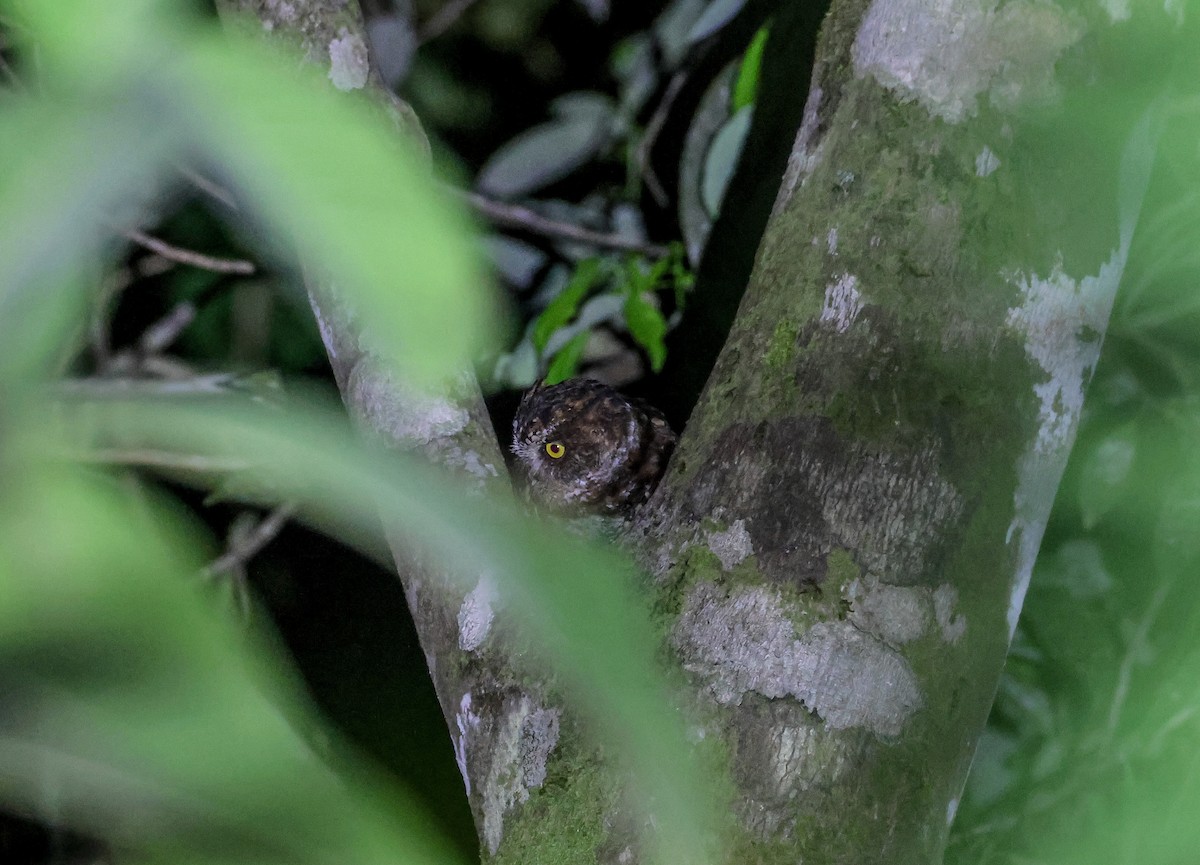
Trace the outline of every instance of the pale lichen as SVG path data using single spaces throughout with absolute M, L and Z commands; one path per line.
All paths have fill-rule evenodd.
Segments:
M 1033 386 L 1039 409 L 1037 438 L 1018 463 L 1018 484 L 1014 494 L 1014 516 L 1008 530 L 1007 542 L 1018 539 L 1017 565 L 1008 613 L 1010 634 L 1015 629 L 1053 498 L 1065 466 L 1083 403 L 1085 386 L 1098 359 L 1105 328 L 1128 251 L 1128 236 L 1094 275 L 1077 280 L 1066 274 L 1060 260 L 1047 276 L 1015 273 L 1007 276 L 1019 289 L 1022 303 L 1008 311 L 1007 324 L 1023 334 L 1026 353 L 1048 377 Z
M 856 319 L 864 304 L 864 299 L 858 289 L 858 279 L 854 274 L 844 273 L 833 282 L 827 285 L 825 289 L 824 300 L 820 318 L 821 322 L 831 324 L 838 333 L 845 333 Z M 836 234 L 831 242 L 831 251 L 836 249 Z
M 367 84 L 369 70 L 368 48 L 360 35 L 341 28 L 337 37 L 330 41 L 328 48 L 330 65 L 328 77 L 336 88 L 344 91 L 361 89 Z
M 465 789 L 468 796 L 472 793 L 472 786 L 467 761 L 467 752 L 469 740 L 478 730 L 480 725 L 480 716 L 472 711 L 472 696 L 469 691 L 463 695 L 460 701 L 459 709 L 455 716 L 455 725 L 457 732 L 451 735 L 455 759 L 464 783 Z
M 975 162 L 976 175 L 980 177 L 985 177 L 989 176 L 997 170 L 1001 165 L 1001 161 L 991 149 L 991 148 L 985 145 L 977 156 Z
M 753 554 L 753 543 L 744 519 L 739 519 L 723 531 L 706 531 L 705 536 L 708 547 L 721 563 L 722 570 L 729 571 Z
M 899 646 L 920 638 L 925 633 L 932 614 L 932 597 L 925 588 L 884 584 L 871 577 L 864 577 L 847 587 L 846 596 L 853 606 L 848 618 L 858 628 L 874 635 L 891 646 Z
M 987 93 L 992 104 L 1002 110 L 1050 99 L 1058 94 L 1053 71 L 1063 52 L 1081 38 L 1084 28 L 1074 15 L 1050 3 L 1025 0 L 1003 3 L 991 0 L 873 0 L 857 33 L 852 52 L 857 75 L 869 76 L 904 99 L 915 99 L 933 115 L 955 124 L 977 113 L 979 97 Z
M 384 434 L 388 442 L 403 446 L 418 446 L 455 435 L 465 429 L 470 419 L 467 409 L 455 403 L 445 395 L 419 388 L 407 382 L 383 365 L 364 358 L 353 369 L 347 389 L 351 403 L 358 406 L 372 429 Z
M 781 597 L 768 587 L 739 588 L 728 594 L 709 582 L 692 588 L 677 623 L 674 639 L 686 669 L 702 678 L 718 703 L 737 704 L 751 691 L 772 699 L 792 696 L 834 729 L 865 728 L 880 736 L 896 736 L 923 702 L 918 680 L 904 657 L 877 638 L 863 632 L 848 621 L 819 622 L 798 636 Z
M 521 695 L 505 701 L 502 713 L 494 719 L 488 750 L 490 761 L 486 781 L 483 786 L 482 827 L 483 840 L 490 854 L 495 855 L 503 839 L 505 815 L 513 806 L 528 801 L 530 790 L 540 787 L 545 781 L 548 761 L 558 742 L 560 723 L 560 709 L 548 709 L 535 705 L 529 697 Z
M 485 574 L 479 580 L 476 586 L 464 599 L 457 616 L 457 622 L 459 631 L 458 644 L 463 651 L 472 652 L 479 648 L 487 637 L 494 619 L 494 612 L 492 603 L 495 598 L 495 588 L 490 578 Z

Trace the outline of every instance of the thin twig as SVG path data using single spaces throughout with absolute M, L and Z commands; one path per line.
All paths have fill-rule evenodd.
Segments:
M 638 252 L 653 258 L 662 258 L 670 253 L 666 246 L 609 233 L 599 232 L 570 223 L 550 219 L 525 206 L 511 204 L 494 200 L 472 191 L 458 191 L 460 195 L 476 210 L 495 224 L 513 228 L 523 229 L 539 235 L 585 243 L 602 248 Z
M 297 505 L 293 502 L 285 502 L 274 509 L 244 533 L 238 533 L 235 538 L 232 533 L 226 552 L 209 564 L 205 571 L 205 576 L 214 577 L 244 566 L 278 535 L 297 510 Z
M 143 247 L 148 249 L 169 260 L 218 273 L 230 273 L 248 275 L 256 272 L 256 266 L 248 260 L 219 258 L 171 245 L 160 239 L 136 230 L 124 231 L 124 237 Z
M 475 4 L 478 0 L 450 0 L 441 6 L 421 27 L 418 33 L 418 45 L 423 44 L 443 34 L 455 23 Z
M 200 190 L 232 210 L 239 210 L 235 196 L 221 185 L 188 168 L 180 167 L 179 171 L 186 179 Z
M 1130 640 L 1124 657 L 1119 668 L 1108 717 L 1107 732 L 1110 739 L 1115 734 L 1131 682 L 1134 664 L 1143 657 L 1146 649 L 1148 635 L 1161 607 L 1165 601 L 1170 589 L 1170 583 L 1163 583 L 1158 587 L 1147 606 L 1136 631 Z
M 180 301 L 169 312 L 146 328 L 138 341 L 138 351 L 145 356 L 159 354 L 175 342 L 181 334 L 197 317 L 197 307 L 190 301 Z
M 662 98 L 647 125 L 637 146 L 636 157 L 641 175 L 657 204 L 661 207 L 666 207 L 669 200 L 651 164 L 651 151 L 668 117 L 674 102 L 688 78 L 688 72 L 680 71 L 673 75 Z

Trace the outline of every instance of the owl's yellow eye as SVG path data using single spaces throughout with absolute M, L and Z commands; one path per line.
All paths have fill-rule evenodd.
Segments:
M 564 456 L 566 449 L 562 443 L 556 441 L 554 442 L 550 442 L 545 445 L 545 450 L 548 456 L 554 459 L 558 459 Z

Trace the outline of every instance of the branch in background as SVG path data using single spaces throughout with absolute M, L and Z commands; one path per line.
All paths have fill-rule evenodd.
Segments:
M 599 232 L 570 223 L 550 219 L 525 206 L 511 204 L 490 199 L 476 192 L 456 190 L 457 194 L 491 222 L 505 227 L 516 228 L 549 237 L 575 241 L 599 247 L 640 253 L 652 258 L 663 258 L 670 253 L 666 246 L 609 233 Z
M 204 573 L 206 577 L 212 578 L 241 569 L 268 544 L 275 538 L 297 511 L 297 505 L 293 502 L 285 502 L 274 509 L 260 520 L 246 524 L 235 520 L 230 532 L 226 551 L 207 566 Z
M 249 275 L 256 273 L 256 266 L 248 260 L 218 258 L 168 244 L 160 239 L 136 230 L 122 232 L 126 238 L 143 247 L 150 250 L 171 261 L 219 273 L 229 273 Z
M 636 157 L 640 173 L 647 187 L 658 206 L 665 208 L 670 201 L 652 166 L 650 157 L 653 146 L 667 119 L 674 102 L 688 77 L 687 72 L 681 71 L 673 75 L 663 96 L 653 115 L 647 124 L 636 150 Z
M 198 189 L 230 209 L 235 210 L 239 209 L 238 203 L 232 193 L 217 183 L 186 167 L 178 167 L 182 176 Z
M 198 311 L 194 303 L 190 301 L 182 301 L 174 306 L 168 313 L 147 327 L 138 341 L 138 351 L 143 355 L 154 355 L 159 354 L 175 342 L 181 334 L 195 319 Z
M 440 7 L 419 30 L 418 37 L 418 45 L 423 44 L 441 35 L 457 22 L 478 0 L 450 0 Z

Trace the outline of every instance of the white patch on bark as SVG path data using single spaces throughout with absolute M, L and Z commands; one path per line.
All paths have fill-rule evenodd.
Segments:
M 351 33 L 345 28 L 341 28 L 338 36 L 329 43 L 330 70 L 327 76 L 337 89 L 344 91 L 361 89 L 367 84 L 369 69 L 368 48 L 360 36 Z
M 457 434 L 467 426 L 470 418 L 467 410 L 451 401 L 446 395 L 421 389 L 406 382 L 382 365 L 365 358 L 354 367 L 348 385 L 352 403 L 360 407 L 371 428 L 383 434 L 389 443 L 408 446 L 422 445 Z
M 549 757 L 558 742 L 560 710 L 538 708 L 526 718 L 522 728 L 521 755 L 522 776 L 524 788 L 521 792 L 521 801 L 528 800 L 528 790 L 540 788 L 545 782 Z
M 1048 377 L 1033 387 L 1039 404 L 1039 427 L 1037 437 L 1018 464 L 1018 485 L 1014 495 L 1014 516 L 1006 537 L 1009 543 L 1019 535 L 1018 561 L 1008 612 L 1010 634 L 1014 632 L 1052 502 L 1065 465 L 1083 404 L 1085 386 L 1099 357 L 1103 335 L 1128 251 L 1128 238 L 1123 236 L 1122 243 L 1096 275 L 1076 281 L 1064 272 L 1060 260 L 1047 276 L 1013 274 L 1007 278 L 1021 290 L 1022 304 L 1009 310 L 1006 323 L 1024 334 L 1026 353 Z
M 779 595 L 767 587 L 739 588 L 729 595 L 713 584 L 702 584 L 691 590 L 677 624 L 674 640 L 688 670 L 704 679 L 718 703 L 737 704 L 751 690 L 771 699 L 792 696 L 834 729 L 864 728 L 880 736 L 898 736 L 910 716 L 922 705 L 923 699 L 916 676 L 902 655 L 848 621 L 818 622 L 799 637 Z
M 959 799 L 956 797 L 949 800 L 947 807 L 947 811 L 946 822 L 948 826 L 952 824 L 956 814 L 959 804 Z
M 827 236 L 827 247 L 828 251 L 831 256 L 836 256 L 838 248 L 838 231 L 836 226 L 830 229 Z
M 495 589 L 490 578 L 485 574 L 479 580 L 476 586 L 464 599 L 457 616 L 459 632 L 458 645 L 463 651 L 472 652 L 479 648 L 487 637 L 494 618 L 492 602 L 495 598 Z
M 1001 166 L 1001 161 L 989 147 L 985 145 L 976 158 L 975 162 L 976 174 L 980 177 L 986 177 L 995 172 Z
M 516 804 L 528 801 L 529 790 L 539 788 L 545 781 L 547 762 L 558 741 L 560 710 L 535 707 L 527 696 L 522 696 L 506 704 L 503 716 L 496 719 L 494 732 L 490 744 L 490 766 L 483 796 L 483 837 L 490 854 L 495 855 L 502 840 L 505 814 Z
M 986 94 L 997 108 L 1007 109 L 1023 103 L 1044 101 L 1055 96 L 1054 66 L 1064 50 L 1080 38 L 1084 30 L 1076 17 L 1052 4 L 1035 0 L 1015 0 L 1001 4 L 996 0 L 873 0 L 854 41 L 852 55 L 857 75 L 871 77 L 903 98 L 916 100 L 932 114 L 954 124 L 976 114 L 979 96 Z
M 744 519 L 738 519 L 724 531 L 704 531 L 708 547 L 720 561 L 724 571 L 729 571 L 753 554 L 753 544 Z
M 954 612 L 958 599 L 958 594 L 956 589 L 948 583 L 943 583 L 933 593 L 934 615 L 945 642 L 953 644 L 959 641 L 966 629 L 967 625 L 965 616 Z
M 927 589 L 886 584 L 868 575 L 848 585 L 845 596 L 852 606 L 849 619 L 855 626 L 878 637 L 890 646 L 899 646 L 920 638 L 925 632 L 932 615 L 932 597 Z
M 819 118 L 817 110 L 822 98 L 822 89 L 815 81 L 806 102 L 801 123 L 789 156 L 783 179 L 772 212 L 772 216 L 780 211 L 816 165 L 819 160 L 821 147 L 820 142 L 814 149 L 813 139 L 818 127 Z
M 494 465 L 483 460 L 477 451 L 470 449 L 463 449 L 455 446 L 447 449 L 442 453 L 442 462 L 448 468 L 462 470 L 477 481 L 468 491 L 472 494 L 481 495 L 485 492 L 487 483 L 491 478 L 498 477 L 498 472 Z
M 839 334 L 847 331 L 863 307 L 864 300 L 857 288 L 858 279 L 855 275 L 847 273 L 838 277 L 837 281 L 826 286 L 823 307 L 820 320 L 824 323 L 831 323 Z
M 461 697 L 459 710 L 455 717 L 455 725 L 458 731 L 456 736 L 452 734 L 453 746 L 456 763 L 464 782 L 466 794 L 470 796 L 472 787 L 467 765 L 467 758 L 468 738 L 479 729 L 480 717 L 471 711 L 472 701 L 472 694 L 468 692 Z

